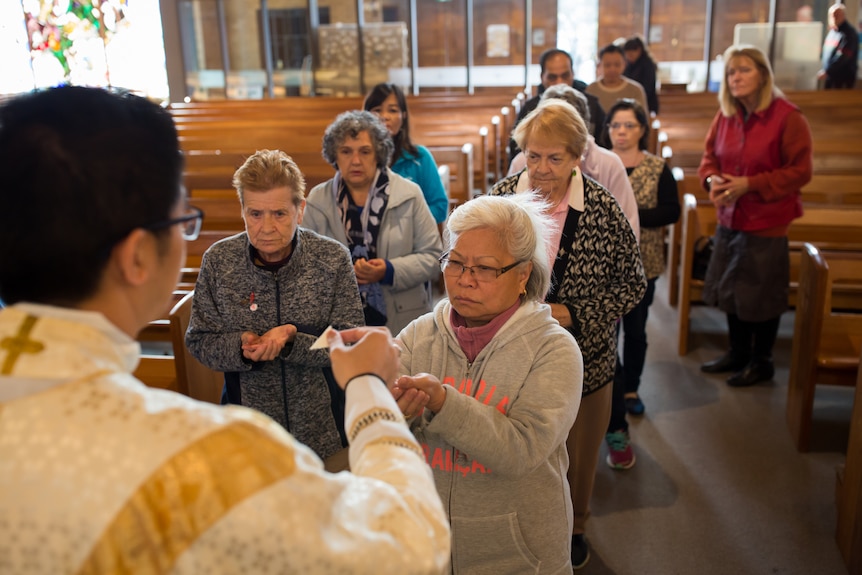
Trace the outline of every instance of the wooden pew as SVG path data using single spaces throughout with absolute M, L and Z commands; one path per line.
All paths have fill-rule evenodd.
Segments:
M 185 334 L 189 324 L 194 291 L 187 294 L 174 306 L 169 315 L 170 325 L 170 333 L 175 362 L 177 384 L 180 392 L 194 399 L 219 404 L 224 383 L 224 377 L 222 373 L 214 371 L 204 366 L 195 358 L 191 354 L 185 344 Z
M 678 321 L 678 355 L 687 355 L 690 324 L 690 309 L 693 303 L 702 301 L 703 280 L 693 280 L 692 275 L 695 247 L 698 238 L 712 236 L 717 225 L 717 218 L 715 209 L 710 205 L 699 203 L 693 195 L 686 193 L 683 198 L 680 222 L 682 227 L 682 236 L 680 252 L 680 275 L 678 297 L 679 306 Z
M 447 166 L 449 170 L 450 210 L 471 199 L 473 191 L 471 174 L 473 162 L 473 145 L 468 143 L 461 146 L 442 146 L 429 148 L 437 164 Z
M 862 126 L 862 91 L 801 91 L 787 92 L 788 99 L 800 108 L 808 121 L 812 134 L 814 154 L 814 172 L 820 174 L 861 174 L 862 170 L 858 159 L 862 153 L 862 142 L 848 126 Z M 674 165 L 683 168 L 688 176 L 694 174 L 702 156 L 704 140 L 712 120 L 718 109 L 716 94 L 707 93 L 662 95 L 661 131 L 673 151 Z
M 805 241 L 827 250 L 862 252 L 862 210 L 831 206 L 807 205 L 803 216 L 792 223 L 788 235 L 790 251 L 790 285 L 788 305 L 795 307 L 799 277 L 800 254 Z M 678 304 L 678 355 L 687 355 L 690 323 L 690 311 L 693 304 L 702 301 L 703 282 L 691 278 L 696 240 L 701 236 L 713 236 L 717 223 L 717 216 L 713 205 L 697 201 L 693 194 L 686 193 L 682 205 L 682 236 L 680 254 Z M 838 304 L 855 302 L 861 288 L 855 285 L 842 286 L 836 290 L 834 297 Z
M 675 308 L 678 302 L 679 288 L 679 269 L 681 254 L 681 247 L 683 223 L 681 217 L 677 222 L 667 226 L 667 235 L 666 274 L 668 281 L 668 303 Z M 687 190 L 682 171 L 674 167 L 672 171 L 677 184 L 678 199 L 681 207 Z
M 839 304 L 833 297 L 834 290 L 841 284 L 854 284 L 862 287 L 862 252 L 822 252 L 811 244 L 805 243 L 801 251 L 798 293 L 786 413 L 788 425 L 798 451 L 808 451 L 815 390 L 817 384 L 840 385 L 854 385 L 859 367 L 859 358 L 862 351 L 862 311 L 862 291 L 858 292 L 856 300 L 844 297 Z M 837 312 L 839 306 L 844 309 Z
M 169 304 L 165 310 L 163 317 L 152 321 L 138 333 L 137 340 L 141 342 L 166 342 L 170 341 L 170 335 L 168 317 L 168 313 L 171 308 L 185 296 L 190 292 L 186 289 L 175 289 L 172 294 Z
M 297 98 L 248 102 L 231 101 L 172 105 L 171 110 L 177 123 L 181 144 L 187 155 L 186 188 L 229 188 L 231 175 L 247 156 L 259 148 L 281 149 L 293 156 L 304 173 L 310 188 L 330 178 L 334 171 L 320 156 L 321 141 L 324 130 L 341 111 L 360 108 L 361 98 L 323 98 Z M 474 187 L 480 191 L 487 188 L 500 162 L 498 149 L 505 134 L 489 134 L 494 115 L 505 117 L 511 97 L 493 93 L 478 95 L 425 95 L 411 98 L 409 102 L 413 140 L 427 146 L 459 146 L 470 142 L 474 149 Z
M 804 208 L 815 208 L 846 206 L 853 209 L 862 209 L 862 173 L 854 175 L 850 174 L 815 174 L 810 182 L 802 189 L 802 199 Z M 668 300 L 671 306 L 676 306 L 678 301 L 679 269 L 682 235 L 681 225 L 669 228 L 668 265 L 667 269 L 668 283 Z M 685 193 L 693 194 L 699 203 L 709 203 L 708 194 L 702 187 L 699 178 L 695 175 L 682 176 L 683 172 L 679 167 L 673 168 L 681 196 Z
M 147 355 L 142 355 L 137 368 L 132 374 L 147 386 L 162 389 L 179 392 L 175 367 L 174 356 Z
M 204 212 L 204 218 L 202 222 L 202 230 L 209 231 L 229 231 L 235 233 L 245 230 L 240 202 L 234 189 L 224 189 L 221 194 L 216 195 L 214 190 L 210 190 L 211 195 L 200 196 L 194 195 L 189 197 L 189 204 L 200 209 Z
M 836 506 L 837 516 L 836 541 L 849 572 L 853 574 L 862 573 L 862 368 L 857 373 L 854 401 L 846 459 L 843 469 L 839 471 L 836 489 Z

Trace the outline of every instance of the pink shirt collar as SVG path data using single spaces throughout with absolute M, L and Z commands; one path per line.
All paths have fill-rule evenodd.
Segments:
M 454 333 L 462 350 L 465 354 L 469 362 L 473 362 L 478 355 L 494 337 L 502 326 L 512 317 L 522 303 L 520 297 L 511 307 L 501 313 L 484 326 L 467 327 L 465 319 L 457 313 L 454 307 L 450 307 L 450 321 Z

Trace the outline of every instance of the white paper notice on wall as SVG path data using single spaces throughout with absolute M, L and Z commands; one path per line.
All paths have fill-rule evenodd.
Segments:
M 486 32 L 487 46 L 487 57 L 509 57 L 510 53 L 510 27 L 506 24 L 492 24 L 487 26 Z

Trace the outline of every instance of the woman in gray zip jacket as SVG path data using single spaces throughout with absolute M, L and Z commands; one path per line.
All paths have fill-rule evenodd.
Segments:
M 235 174 L 234 184 L 239 194 L 246 231 L 213 244 L 204 255 L 196 286 L 186 344 L 191 352 L 202 364 L 217 371 L 238 373 L 242 404 L 269 415 L 325 460 L 346 445 L 343 435 L 343 394 L 326 375 L 331 363 L 326 349 L 310 350 L 311 343 L 330 325 L 338 330 L 363 325 L 363 315 L 349 256 L 343 246 L 334 241 L 298 227 L 303 218 L 305 182 L 296 164 L 284 152 L 263 150 L 253 154 Z
M 449 250 L 440 260 L 448 295 L 432 312 L 411 323 L 400 335 L 403 375 L 392 390 L 424 451 L 452 527 L 452 572 L 474 575 L 571 574 L 570 543 L 573 515 L 566 472 L 569 462 L 565 441 L 578 413 L 583 381 L 583 359 L 574 337 L 553 318 L 549 306 L 541 302 L 549 286 L 550 268 L 546 235 L 553 224 L 542 212 L 546 205 L 527 194 L 507 198 L 481 196 L 457 208 L 448 220 Z

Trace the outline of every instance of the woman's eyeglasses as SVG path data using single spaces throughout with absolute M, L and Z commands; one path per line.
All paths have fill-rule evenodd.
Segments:
M 479 265 L 475 266 L 467 266 L 460 262 L 450 260 L 447 253 L 439 258 L 441 270 L 445 276 L 455 279 L 461 277 L 465 270 L 469 270 L 473 278 L 481 282 L 489 282 L 493 281 L 503 274 L 514 268 L 523 262 L 518 261 L 502 268 L 497 268 Z

